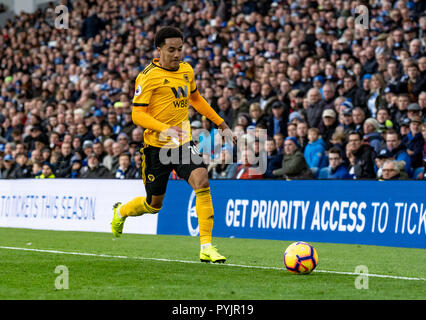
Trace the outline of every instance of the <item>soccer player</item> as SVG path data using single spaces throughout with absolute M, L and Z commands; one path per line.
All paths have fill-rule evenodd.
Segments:
M 200 113 L 216 124 L 226 139 L 235 143 L 236 139 L 226 123 L 210 106 L 200 94 L 196 87 L 193 68 L 187 63 L 182 61 L 183 35 L 181 31 L 173 27 L 164 27 L 156 33 L 154 41 L 159 57 L 155 59 L 137 76 L 133 101 L 132 119 L 135 124 L 144 128 L 144 145 L 141 150 L 142 158 L 142 176 L 146 191 L 146 197 L 137 197 L 124 204 L 118 202 L 113 207 L 114 216 L 111 225 L 113 234 L 117 237 L 121 236 L 125 219 L 130 216 L 139 216 L 145 214 L 156 214 L 161 210 L 170 172 L 173 170 L 190 184 L 196 195 L 196 211 L 198 217 L 201 247 L 200 252 L 200 261 L 205 262 L 225 262 L 226 258 L 220 254 L 212 244 L 213 214 L 213 208 L 207 170 L 201 156 L 191 138 L 188 116 L 188 109 L 189 103 Z

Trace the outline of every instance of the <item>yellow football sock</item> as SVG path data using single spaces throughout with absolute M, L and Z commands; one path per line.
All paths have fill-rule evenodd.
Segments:
M 137 197 L 123 205 L 119 208 L 120 215 L 123 217 L 132 216 L 139 216 L 143 214 L 148 213 L 155 214 L 159 212 L 161 210 L 151 207 L 146 201 L 146 197 Z
M 201 245 L 211 243 L 212 239 L 212 233 L 214 218 L 213 219 L 214 214 L 211 194 L 209 187 L 195 190 L 196 198 L 196 210 L 198 218 L 199 229 L 200 237 L 200 241 Z

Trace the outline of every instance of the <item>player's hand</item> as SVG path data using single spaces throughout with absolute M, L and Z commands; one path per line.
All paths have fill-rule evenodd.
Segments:
M 237 142 L 237 138 L 233 133 L 232 131 L 226 123 L 224 120 L 219 126 L 218 126 L 221 131 L 221 135 L 225 137 L 225 141 L 227 142 L 231 142 L 234 144 L 238 143 Z
M 185 140 L 187 136 L 187 132 L 178 126 L 171 126 L 167 131 L 167 136 L 171 137 L 172 141 L 179 145 L 179 140 Z

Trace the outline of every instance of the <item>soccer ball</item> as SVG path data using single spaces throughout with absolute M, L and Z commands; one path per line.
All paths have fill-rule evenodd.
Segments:
M 286 250 L 284 254 L 284 262 L 285 266 L 290 273 L 301 274 L 308 274 L 314 270 L 318 263 L 318 255 L 315 249 L 309 244 L 305 242 L 299 241 L 291 244 Z

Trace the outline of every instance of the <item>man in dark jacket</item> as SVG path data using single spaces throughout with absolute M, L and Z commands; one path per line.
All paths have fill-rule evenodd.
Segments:
M 328 153 L 329 159 L 329 172 L 327 178 L 328 179 L 350 179 L 352 178 L 342 159 L 341 153 L 339 149 L 335 148 L 331 148 Z
M 322 118 L 322 114 L 324 110 L 325 105 L 325 101 L 321 100 L 321 95 L 319 90 L 315 88 L 313 88 L 308 91 L 307 96 L 309 103 L 309 104 L 306 110 L 307 120 L 309 127 L 314 127 L 318 128 Z
M 423 91 L 426 85 L 426 79 L 421 74 L 417 65 L 413 63 L 408 68 L 408 78 L 404 81 L 400 82 L 397 90 L 401 93 L 408 93 L 411 102 L 415 102 L 420 93 Z
M 27 178 L 31 178 L 32 176 L 32 167 L 27 165 L 28 159 L 28 157 L 26 153 L 18 153 L 16 156 L 16 166 L 14 172 L 14 176 L 12 176 L 16 179 Z
M 283 156 L 283 154 L 278 154 L 276 147 L 275 140 L 272 138 L 268 138 L 266 142 L 267 162 L 267 169 L 263 176 L 265 177 L 263 178 L 276 178 L 276 176 L 272 174 L 273 171 L 281 167 Z
M 70 143 L 63 142 L 61 146 L 61 154 L 58 159 L 55 167 L 55 171 L 54 173 L 57 178 L 69 178 L 71 174 L 71 159 L 73 155 L 72 152 L 72 147 Z
M 88 158 L 88 162 L 87 166 L 82 167 L 80 171 L 80 178 L 96 179 L 105 178 L 112 178 L 110 171 L 105 167 L 102 165 L 100 165 L 95 153 L 91 153 Z
M 352 170 L 356 179 L 372 179 L 376 177 L 374 163 L 375 165 L 375 153 L 374 149 L 370 146 L 363 143 L 363 138 L 361 132 L 353 131 L 349 133 L 347 149 L 347 156 L 351 164 L 351 168 L 350 173 Z
M 16 163 L 14 158 L 10 154 L 6 154 L 3 159 L 4 167 L 5 168 L 1 169 L 1 175 L 2 179 L 13 179 L 16 166 Z
M 354 76 L 348 74 L 344 77 L 343 81 L 344 91 L 343 96 L 350 100 L 352 103 L 354 107 L 362 107 L 367 115 L 369 111 L 366 103 L 366 99 L 365 94 L 364 94 L 362 89 L 357 86 L 356 81 Z
M 272 110 L 271 115 L 267 117 L 266 121 L 267 133 L 268 137 L 273 137 L 276 133 L 281 133 L 285 136 L 287 136 L 287 125 L 289 117 L 289 113 L 288 108 L 285 107 L 284 103 L 278 101 L 273 102 L 271 110 Z
M 274 176 L 281 177 L 287 179 L 308 179 L 313 178 L 313 175 L 307 164 L 303 154 L 300 150 L 298 144 L 296 137 L 286 137 L 284 144 L 284 154 L 282 162 L 281 168 L 277 169 L 272 172 Z
M 30 151 L 34 150 L 36 141 L 44 142 L 45 145 L 48 145 L 49 142 L 47 137 L 43 132 L 42 128 L 38 125 L 33 125 L 30 130 L 30 134 L 24 138 L 24 142 L 28 144 L 29 148 Z

